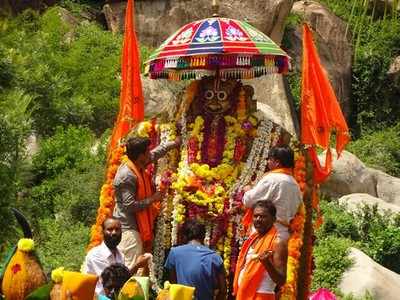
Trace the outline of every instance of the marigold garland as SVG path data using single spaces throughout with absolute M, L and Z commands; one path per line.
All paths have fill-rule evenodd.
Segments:
M 297 281 L 300 261 L 299 261 L 301 254 L 301 249 L 303 241 L 303 234 L 305 219 L 305 210 L 304 205 L 302 202 L 296 215 L 290 224 L 290 228 L 291 234 L 288 243 L 287 277 L 285 285 L 281 288 L 280 295 L 280 300 L 292 300 L 296 299 L 297 291 Z M 296 146 L 292 145 L 295 150 L 295 159 L 294 176 L 299 186 L 302 193 L 304 192 L 306 184 L 305 182 L 306 178 L 305 159 L 301 152 Z
M 103 239 L 102 230 L 102 224 L 107 218 L 112 216 L 113 210 L 115 204 L 114 195 L 113 185 L 112 184 L 116 173 L 121 162 L 121 159 L 124 154 L 125 150 L 123 146 L 119 146 L 112 151 L 109 162 L 106 175 L 106 181 L 103 185 L 101 189 L 99 200 L 100 204 L 97 212 L 96 223 L 92 226 L 91 231 L 91 235 L 90 242 L 87 248 L 89 250 L 94 247 L 100 245 Z
M 51 278 L 54 283 L 61 283 L 63 281 L 64 271 L 64 267 L 60 267 L 55 269 L 51 272 Z
M 288 250 L 287 273 L 286 284 L 281 288 L 280 295 L 280 300 L 292 300 L 296 299 L 297 291 L 297 281 L 299 266 L 299 259 L 301 254 L 300 252 L 302 244 L 303 238 L 303 232 L 305 217 L 305 213 L 304 206 L 305 205 L 301 204 L 298 212 L 294 218 L 291 222 L 290 227 L 291 234 L 288 243 Z

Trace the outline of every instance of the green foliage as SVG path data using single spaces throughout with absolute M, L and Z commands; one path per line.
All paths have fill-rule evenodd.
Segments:
M 64 130 L 62 127 L 58 127 L 54 136 L 44 140 L 40 144 L 40 152 L 33 157 L 33 170 L 39 181 L 45 178 L 53 178 L 65 170 L 80 166 L 81 162 L 89 159 L 93 156 L 90 151 L 94 141 L 93 133 L 89 129 L 71 126 L 65 129 Z
M 96 209 L 98 202 L 98 195 L 104 175 L 104 151 L 96 153 L 94 147 L 94 135 L 89 129 L 70 126 L 66 129 L 58 128 L 55 135 L 43 141 L 41 144 L 40 152 L 33 157 L 33 171 L 37 175 L 36 179 L 37 185 L 33 186 L 31 190 L 30 203 L 33 204 L 29 208 L 33 214 L 37 216 L 62 215 L 73 221 L 79 221 L 87 225 L 93 222 Z M 102 149 L 103 145 L 101 144 L 96 147 Z
M 381 129 L 387 126 L 392 126 L 399 121 L 400 111 L 400 104 L 397 100 L 400 95 L 400 91 L 396 85 L 389 77 L 387 72 L 391 63 L 396 56 L 400 54 L 400 36 L 398 33 L 400 30 L 400 20 L 396 14 L 389 17 L 389 14 L 385 14 L 382 18 L 378 18 L 376 12 L 375 7 L 370 8 L 370 1 L 360 1 L 322 0 L 333 12 L 344 19 L 348 24 L 349 33 L 351 32 L 353 37 L 354 51 L 354 58 L 352 78 L 352 101 L 353 105 L 352 112 L 351 123 L 354 134 L 358 136 L 366 131 L 371 130 Z
M 321 208 L 323 212 L 324 216 L 324 221 L 317 233 L 317 237 L 323 239 L 327 238 L 331 236 L 338 238 L 346 238 L 350 240 L 356 241 L 360 241 L 360 234 L 358 233 L 357 226 L 354 219 L 352 215 L 344 212 L 344 208 L 338 205 L 337 201 L 326 202 L 328 201 L 321 201 Z
M 316 268 L 313 275 L 312 290 L 323 287 L 331 289 L 335 289 L 340 281 L 343 273 L 351 266 L 352 262 L 347 256 L 349 247 L 351 246 L 352 242 L 347 239 L 331 236 L 321 239 L 319 239 L 317 244 L 314 249 L 315 262 Z
M 28 176 L 28 167 L 24 161 L 25 155 L 25 139 L 30 132 L 31 123 L 29 119 L 30 115 L 28 108 L 31 98 L 20 91 L 16 89 L 13 93 L 3 94 L 0 88 L 0 189 L 1 193 L 0 202 L 0 214 L 2 217 L 0 221 L 0 244 L 2 244 L 8 237 L 14 233 L 12 230 L 12 223 L 9 221 L 12 217 L 9 209 L 18 197 L 18 193 L 23 185 Z
M 330 263 L 337 259 L 336 255 L 343 255 L 343 249 L 344 245 L 353 246 L 360 249 L 377 262 L 387 268 L 395 272 L 400 273 L 400 269 L 397 262 L 400 261 L 400 215 L 390 216 L 385 214 L 379 213 L 376 206 L 374 207 L 363 206 L 358 210 L 352 213 L 347 212 L 335 201 L 324 201 L 321 202 L 321 206 L 324 216 L 324 223 L 317 232 L 317 237 L 318 243 L 315 251 L 317 272 L 318 276 L 315 278 L 314 287 L 335 287 L 335 281 L 333 280 L 337 274 L 343 271 L 343 267 L 348 264 L 341 265 L 341 260 L 337 260 L 337 265 Z M 328 252 L 336 252 L 339 246 L 339 254 Z M 325 246 L 330 249 L 324 249 Z
M 80 271 L 80 267 L 84 260 L 85 254 L 85 245 L 87 245 L 89 240 L 89 228 L 78 222 L 73 223 L 62 219 L 44 219 L 40 221 L 38 251 L 39 257 L 46 271 L 49 271 L 58 267 L 64 267 L 68 270 Z
M 400 121 L 397 125 L 383 130 L 372 132 L 363 136 L 357 140 L 348 144 L 347 150 L 354 154 L 369 167 L 377 168 L 394 176 L 400 177 Z
M 15 65 L 15 83 L 12 88 L 19 88 L 36 100 L 32 103 L 34 127 L 40 135 L 51 135 L 57 126 L 66 126 L 70 124 L 85 125 L 99 134 L 111 126 L 117 109 L 120 82 L 118 78 L 121 43 L 121 37 L 102 30 L 97 25 L 70 25 L 60 20 L 59 9 L 55 7 L 46 11 L 45 15 L 39 16 L 34 12 L 26 11 L 14 20 L 8 20 L 6 29 L 1 36 L 0 41 L 4 46 L 7 61 Z
M 367 253 L 373 259 L 385 267 L 400 274 L 400 267 L 398 263 L 400 260 L 400 225 L 395 221 L 399 218 L 392 219 L 389 215 L 379 213 L 376 206 L 372 207 L 365 206 L 353 214 L 355 218 L 359 233 L 361 237 L 361 249 Z

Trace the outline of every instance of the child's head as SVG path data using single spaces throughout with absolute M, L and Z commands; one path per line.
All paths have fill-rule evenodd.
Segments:
M 101 279 L 106 296 L 112 299 L 116 299 L 119 292 L 125 283 L 130 279 L 131 275 L 129 270 L 126 266 L 122 264 L 116 263 L 104 269 L 104 270 L 101 274 Z

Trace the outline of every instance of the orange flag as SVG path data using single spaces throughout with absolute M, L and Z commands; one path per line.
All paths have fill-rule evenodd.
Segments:
M 120 107 L 118 117 L 114 127 L 109 149 L 110 153 L 117 146 L 120 139 L 124 137 L 136 124 L 144 119 L 144 101 L 140 73 L 140 60 L 136 34 L 134 28 L 134 11 L 133 0 L 128 0 L 125 15 L 125 29 L 121 65 L 121 73 L 122 77 L 120 97 Z
M 314 163 L 314 178 L 316 183 L 322 183 L 331 172 L 332 160 L 329 144 L 332 131 L 336 131 L 336 150 L 339 156 L 342 151 L 350 139 L 347 125 L 336 97 L 325 71 L 322 66 L 315 46 L 313 41 L 312 34 L 307 24 L 303 24 L 303 51 L 302 74 L 301 116 L 301 142 L 306 145 L 310 145 L 309 152 Z M 321 166 L 318 159 L 315 146 L 321 147 L 327 151 L 325 166 Z
M 105 219 L 112 216 L 112 212 L 115 204 L 113 187 L 112 183 L 123 153 L 122 147 L 118 147 L 119 141 L 138 123 L 144 119 L 144 100 L 140 75 L 140 63 L 138 46 L 134 26 L 133 0 L 128 0 L 126 9 L 125 20 L 125 29 L 121 65 L 121 75 L 122 79 L 121 83 L 120 102 L 119 114 L 113 130 L 111 139 L 108 150 L 108 163 L 106 181 L 102 187 L 100 195 L 100 206 L 97 213 L 96 224 L 92 226 L 91 233 L 91 239 L 88 250 L 100 244 L 103 239 L 102 234 L 102 225 Z

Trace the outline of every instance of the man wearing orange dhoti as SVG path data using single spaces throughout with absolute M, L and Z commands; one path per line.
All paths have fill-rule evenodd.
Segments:
M 272 202 L 263 200 L 256 203 L 253 212 L 253 223 L 256 231 L 245 241 L 239 254 L 234 281 L 234 293 L 236 296 L 236 300 L 274 300 L 276 287 L 284 284 L 286 280 L 287 248 L 287 241 L 283 239 L 279 239 L 276 227 L 274 225 L 276 218 L 276 208 Z

